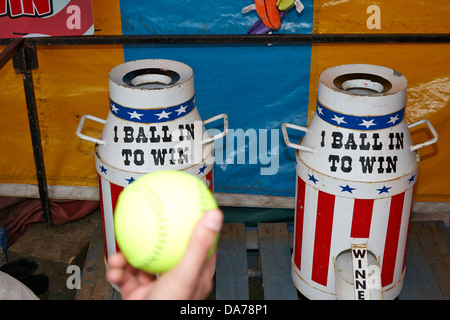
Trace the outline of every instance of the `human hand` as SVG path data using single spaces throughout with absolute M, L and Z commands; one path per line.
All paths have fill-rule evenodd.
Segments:
M 119 252 L 109 257 L 108 262 L 109 269 L 106 275 L 108 281 L 118 286 L 123 300 L 196 300 L 205 299 L 208 295 L 212 288 L 213 275 L 215 271 L 216 257 L 216 251 L 208 258 L 208 253 L 215 241 L 218 233 L 221 229 L 223 221 L 223 213 L 219 210 L 209 210 L 199 220 L 193 230 L 185 253 L 180 262 L 172 269 L 158 277 L 135 268 L 130 265 L 123 254 Z

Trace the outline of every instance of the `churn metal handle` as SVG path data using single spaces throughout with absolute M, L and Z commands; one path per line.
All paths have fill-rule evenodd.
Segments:
M 88 119 L 104 124 L 106 123 L 106 120 L 101 119 L 90 115 L 83 115 L 76 131 L 77 136 L 82 139 L 85 140 L 96 143 L 100 145 L 105 145 L 105 140 L 98 139 L 85 135 L 81 133 L 82 128 L 86 119 Z
M 438 141 L 439 137 L 438 133 L 436 131 L 428 119 L 423 119 L 408 125 L 408 129 L 412 128 L 418 125 L 425 123 L 428 127 L 434 137 L 428 141 L 411 146 L 411 151 L 414 151 L 423 147 L 426 146 L 433 144 Z
M 210 138 L 206 139 L 201 142 L 202 145 L 214 141 L 223 137 L 228 133 L 228 118 L 227 114 L 223 113 L 215 116 L 203 121 L 203 125 L 213 122 L 219 119 L 223 118 L 224 124 L 224 128 L 223 132 L 220 133 L 215 135 Z
M 308 130 L 308 128 L 297 125 L 287 123 L 283 123 L 282 125 L 282 129 L 284 140 L 286 144 L 287 145 L 292 148 L 312 153 L 315 153 L 316 151 L 315 149 L 290 142 L 286 127 L 287 128 L 289 128 L 305 132 L 305 134 Z

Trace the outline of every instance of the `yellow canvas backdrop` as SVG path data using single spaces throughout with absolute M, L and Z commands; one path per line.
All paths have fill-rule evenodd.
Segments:
M 440 136 L 440 140 L 434 145 L 420 149 L 419 154 L 421 158 L 418 182 L 416 186 L 416 201 L 450 201 L 450 164 L 449 160 L 450 130 L 448 123 L 450 115 L 450 44 L 428 44 L 320 44 L 312 46 L 309 106 L 308 120 L 312 118 L 316 108 L 319 73 L 330 67 L 343 64 L 362 63 L 380 65 L 394 69 L 405 75 L 408 81 L 406 109 L 406 122 L 411 123 L 421 119 L 429 119 Z M 314 1 L 313 33 L 446 33 L 450 33 L 450 2 L 446 0 L 439 0 L 427 2 L 406 0 L 396 1 Z M 424 142 L 432 137 L 422 126 L 411 130 L 414 143 Z
M 48 185 L 97 186 L 97 181 L 93 158 L 94 145 L 78 138 L 75 133 L 82 115 L 89 114 L 106 119 L 109 104 L 108 93 L 108 74 L 111 69 L 124 61 L 122 46 L 85 45 L 81 46 L 69 45 L 65 46 L 37 46 L 39 68 L 33 72 L 33 76 Z M 11 184 L 36 184 L 36 176 L 22 79 L 22 75 L 16 75 L 10 61 L 0 72 L 0 92 L 3 115 L 0 119 L 0 145 L 2 150 L 0 160 L 0 183 Z M 92 0 L 94 20 L 95 35 L 121 35 L 121 29 L 119 0 Z M 96 127 L 89 123 L 86 127 L 87 132 L 100 135 L 102 128 Z

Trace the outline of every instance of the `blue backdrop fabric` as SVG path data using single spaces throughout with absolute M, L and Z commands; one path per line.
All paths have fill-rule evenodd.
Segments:
M 295 154 L 293 149 L 286 147 L 282 137 L 281 124 L 287 122 L 305 126 L 307 121 L 311 50 L 311 45 L 174 45 L 168 46 L 151 45 L 147 46 L 124 46 L 125 61 L 144 59 L 170 59 L 186 63 L 194 70 L 196 104 L 203 121 L 220 113 L 227 113 L 229 120 L 230 135 L 216 143 L 215 192 L 283 196 L 295 196 Z M 259 19 L 255 11 L 243 15 L 241 9 L 252 2 L 225 0 L 218 2 L 183 1 L 167 0 L 138 1 L 121 0 L 122 29 L 123 35 L 204 34 L 244 34 Z M 312 33 L 312 0 L 302 0 L 305 8 L 300 14 L 291 8 L 283 21 L 281 28 L 273 33 Z M 240 145 L 237 139 L 247 135 L 245 145 Z M 211 129 L 221 129 L 219 123 L 206 126 Z

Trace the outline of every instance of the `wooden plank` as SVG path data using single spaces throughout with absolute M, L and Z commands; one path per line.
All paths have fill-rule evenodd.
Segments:
M 264 299 L 269 300 L 298 300 L 298 294 L 292 282 L 290 274 L 292 237 L 289 233 L 285 223 L 266 223 L 258 224 L 257 230 L 252 228 L 246 229 L 243 223 L 224 224 L 218 246 L 218 252 L 216 272 L 215 299 L 220 300 L 247 300 L 254 295 L 249 291 L 248 259 L 247 250 L 259 250 L 263 287 Z M 449 288 L 450 242 L 448 230 L 443 223 L 432 221 L 422 222 L 414 221 L 411 225 L 408 246 L 406 265 L 407 269 L 403 288 L 399 296 L 400 300 L 433 299 L 449 299 Z M 81 289 L 77 291 L 76 299 L 101 299 L 105 300 L 120 299 L 120 294 L 105 280 L 105 272 L 104 249 L 101 224 L 94 231 L 83 271 Z M 258 277 L 253 279 L 262 279 Z
M 266 223 L 262 224 L 258 224 L 258 231 L 262 273 L 264 290 L 264 300 L 297 300 L 298 296 L 297 291 L 291 279 L 291 255 L 288 232 L 285 223 Z
M 425 235 L 418 232 L 415 227 L 418 222 L 411 223 L 406 260 L 406 272 L 402 290 L 398 297 L 401 300 L 441 300 L 445 298 L 439 288 L 439 284 L 427 255 L 426 251 L 420 239 L 427 235 Z
M 259 243 L 257 227 L 247 227 L 246 229 L 247 249 L 248 250 L 254 250 L 259 249 Z M 288 234 L 288 241 L 291 249 L 293 248 L 294 236 L 294 227 L 292 226 L 287 226 Z
M 78 290 L 75 299 L 78 300 L 107 300 L 120 299 L 120 295 L 117 292 L 106 279 L 106 266 L 104 256 L 104 247 L 102 225 L 98 225 L 95 229 L 93 233 L 83 270 L 81 280 L 81 289 Z
M 246 244 L 245 225 L 242 223 L 230 223 L 223 226 L 220 239 L 218 245 L 216 271 L 216 300 L 249 300 L 248 277 L 247 257 Z
M 444 299 L 449 301 L 450 297 L 450 234 L 443 221 L 421 221 L 413 223 L 413 228 L 414 228 L 424 249 L 425 254 L 438 284 L 436 290 L 440 290 Z

